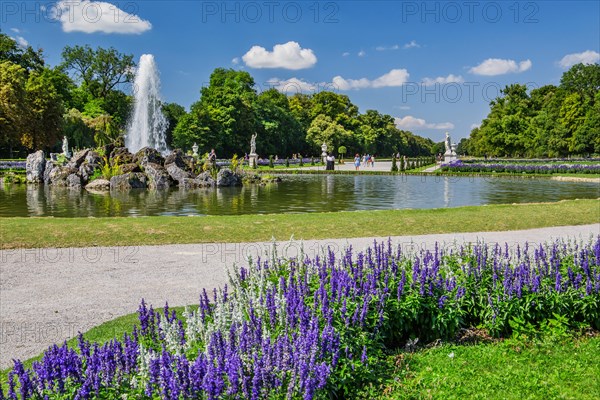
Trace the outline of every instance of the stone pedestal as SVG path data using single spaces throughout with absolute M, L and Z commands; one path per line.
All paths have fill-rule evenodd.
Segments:
M 249 165 L 251 168 L 255 166 L 258 167 L 258 154 L 254 153 L 251 153 L 249 156 L 248 161 Z
M 450 152 L 446 152 L 444 155 L 444 163 L 448 163 L 457 159 L 456 153 Z

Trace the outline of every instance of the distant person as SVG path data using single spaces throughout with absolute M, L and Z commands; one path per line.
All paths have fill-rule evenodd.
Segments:
M 333 171 L 334 169 L 335 158 L 331 153 L 328 153 L 327 157 L 326 155 L 326 170 L 329 170 Z
M 355 170 L 358 171 L 361 164 L 361 158 L 359 154 L 357 152 L 354 159 Z
M 374 167 L 375 157 L 373 154 L 370 159 L 371 163 L 371 167 Z

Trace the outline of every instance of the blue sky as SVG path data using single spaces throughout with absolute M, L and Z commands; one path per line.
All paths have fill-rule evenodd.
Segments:
M 563 72 L 576 62 L 598 62 L 600 49 L 600 3 L 595 1 L 484 2 L 478 1 L 425 2 L 417 1 L 260 1 L 252 2 L 190 1 L 117 1 L 66 0 L 55 3 L 10 1 L 1 1 L 0 29 L 22 43 L 43 48 L 49 65 L 60 63 L 60 53 L 65 45 L 113 46 L 123 53 L 133 53 L 136 59 L 144 53 L 153 54 L 161 71 L 163 100 L 188 107 L 199 98 L 199 90 L 216 67 L 242 69 L 251 73 L 260 88 L 276 87 L 289 93 L 300 90 L 306 93 L 327 89 L 348 95 L 362 112 L 372 109 L 394 116 L 399 127 L 441 142 L 447 130 L 456 140 L 466 136 L 487 114 L 489 101 L 507 84 L 518 82 L 534 87 L 558 83 Z

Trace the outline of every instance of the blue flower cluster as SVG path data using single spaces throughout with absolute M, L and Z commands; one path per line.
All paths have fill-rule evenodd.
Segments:
M 0 389 L 0 399 L 47 399 L 51 398 L 92 399 L 118 398 L 205 399 L 324 398 L 350 396 L 351 390 L 369 380 L 371 364 L 387 349 L 396 348 L 417 337 L 424 340 L 451 339 L 463 327 L 483 326 L 496 335 L 510 334 L 511 319 L 517 318 L 535 324 L 559 314 L 575 326 L 600 327 L 600 240 L 599 236 L 587 242 L 559 241 L 542 245 L 515 247 L 483 244 L 446 248 L 436 245 L 435 249 L 404 253 L 400 247 L 393 249 L 391 242 L 374 244 L 363 252 L 356 253 L 349 247 L 338 257 L 330 250 L 314 258 L 279 259 L 276 255 L 230 271 L 229 283 L 210 297 L 204 289 L 197 308 L 188 308 L 180 317 L 167 306 L 160 313 L 142 301 L 138 311 L 140 324 L 131 333 L 103 344 L 89 342 L 80 334 L 78 349 L 54 345 L 28 370 L 17 360 L 9 375 L 7 394 Z
M 0 170 L 5 170 L 9 169 L 16 170 L 25 170 L 26 166 L 26 162 L 24 161 L 0 161 Z

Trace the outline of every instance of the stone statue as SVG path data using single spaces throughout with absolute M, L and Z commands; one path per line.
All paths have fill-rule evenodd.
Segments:
M 64 136 L 63 138 L 62 151 L 63 149 L 63 154 L 68 160 L 70 157 L 70 155 L 68 147 L 68 140 L 66 136 Z
M 445 147 L 444 160 L 445 164 L 456 160 L 457 159 L 455 151 L 456 147 L 456 144 L 452 144 L 450 136 L 448 132 L 446 132 Z
M 257 134 L 253 134 L 251 137 L 250 148 L 250 154 L 256 154 L 256 138 Z
M 451 144 L 451 140 L 448 132 L 446 132 L 445 145 L 445 154 L 451 154 L 452 152 Z

